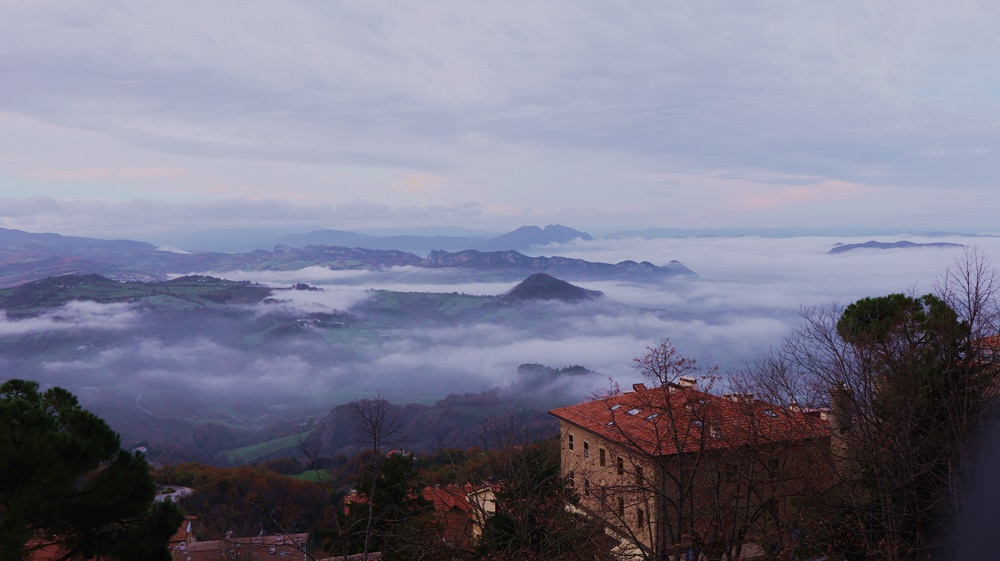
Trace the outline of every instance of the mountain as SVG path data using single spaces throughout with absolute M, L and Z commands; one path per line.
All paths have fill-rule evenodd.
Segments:
M 429 405 L 411 403 L 401 404 L 383 401 L 384 413 L 398 421 L 398 433 L 394 436 L 405 442 L 407 450 L 428 451 L 441 447 L 441 442 L 460 447 L 482 445 L 481 439 L 499 419 L 518 427 L 520 431 L 534 438 L 545 438 L 557 432 L 558 426 L 546 412 L 550 409 L 574 402 L 581 398 L 566 389 L 601 374 L 578 365 L 558 369 L 536 364 L 521 364 L 510 387 L 498 387 L 479 393 L 451 394 Z M 353 455 L 364 447 L 357 440 L 359 419 L 355 405 L 351 403 L 335 406 L 316 426 L 306 439 L 304 445 L 324 456 L 333 456 L 339 454 Z
M 582 288 L 543 273 L 537 273 L 530 276 L 505 294 L 503 298 L 509 301 L 540 300 L 557 300 L 568 302 L 587 300 L 603 296 L 602 292 Z
M 73 301 L 89 301 L 102 303 L 145 302 L 162 308 L 183 309 L 215 307 L 221 305 L 258 303 L 267 298 L 274 289 L 242 281 L 231 281 L 202 276 L 186 276 L 163 282 L 120 282 L 95 274 L 81 275 L 65 275 L 37 280 L 14 287 L 0 290 L 0 308 L 11 318 L 35 315 Z
M 477 244 L 471 247 L 482 251 L 497 251 L 522 249 L 554 243 L 566 243 L 579 238 L 588 241 L 594 239 L 588 234 L 574 229 L 559 225 L 549 225 L 542 229 L 536 226 L 525 226 L 503 235 Z
M 880 249 L 878 250 L 893 249 L 928 248 L 959 248 L 964 247 L 960 244 L 943 242 L 921 243 L 916 243 L 904 240 L 896 242 L 886 242 L 870 241 L 862 243 L 844 244 L 837 244 L 826 253 L 831 254 L 838 254 L 861 249 Z
M 695 276 L 694 272 L 675 261 L 661 267 L 648 262 L 624 261 L 616 264 L 598 263 L 562 257 L 530 257 L 513 250 L 493 251 L 465 250 L 455 253 L 442 250 L 431 251 L 426 258 L 402 250 L 336 246 L 310 245 L 300 248 L 284 245 L 275 246 L 273 251 L 259 250 L 243 253 L 184 253 L 164 251 L 151 244 L 140 242 L 67 237 L 56 234 L 33 234 L 12 230 L 0 230 L 0 287 L 13 286 L 38 279 L 68 274 L 98 274 L 117 281 L 163 281 L 170 275 L 232 271 L 293 270 L 316 266 L 339 270 L 366 270 L 375 271 L 404 266 L 433 269 L 449 268 L 470 273 L 477 280 L 515 280 L 536 272 L 544 272 L 575 280 L 593 280 L 614 279 L 646 281 L 678 276 Z M 565 240 L 572 236 L 590 238 L 586 234 L 567 228 L 550 226 L 545 229 L 523 229 L 511 243 L 542 242 L 546 240 Z
M 155 246 L 149 243 L 123 240 L 108 240 L 66 236 L 52 233 L 34 233 L 0 228 L 0 255 L 34 254 L 55 255 L 74 258 L 120 264 L 129 262 L 137 254 L 142 254 L 157 250 Z
M 408 235 L 374 236 L 347 231 L 331 230 L 319 230 L 301 234 L 288 235 L 277 239 L 274 245 L 282 245 L 298 248 L 309 246 L 340 246 L 384 250 L 398 250 L 425 254 L 436 249 L 442 249 L 456 251 L 472 247 L 481 242 L 482 238 L 455 236 L 428 236 Z
M 401 292 L 385 290 L 370 291 L 370 296 L 348 309 L 352 317 L 369 325 L 390 325 L 412 329 L 420 329 L 433 326 L 447 326 L 491 323 L 497 325 L 518 325 L 523 330 L 531 330 L 533 325 L 545 323 L 551 316 L 551 308 L 532 304 L 555 300 L 579 305 L 561 312 L 567 316 L 593 314 L 598 307 L 602 313 L 618 313 L 624 309 L 621 304 L 602 298 L 603 293 L 582 288 L 545 274 L 533 274 L 502 295 L 475 295 L 452 293 Z M 583 306 L 583 302 L 593 302 L 593 306 Z
M 680 276 L 698 276 L 678 261 L 672 261 L 665 266 L 657 266 L 649 262 L 624 261 L 614 264 L 590 262 L 583 260 L 556 256 L 550 257 L 530 257 L 515 251 L 482 252 L 474 250 L 468 250 L 457 253 L 435 251 L 422 261 L 421 266 L 431 268 L 473 268 L 483 270 L 510 270 L 544 272 L 572 277 L 578 280 L 619 279 L 647 279 Z
M 449 236 L 439 235 L 431 236 L 409 235 L 374 236 L 347 231 L 333 230 L 321 230 L 300 234 L 288 235 L 276 239 L 274 245 L 283 245 L 298 248 L 304 248 L 310 245 L 358 247 L 387 250 L 392 249 L 416 253 L 425 255 L 435 250 L 458 251 L 473 249 L 482 251 L 521 250 L 553 243 L 565 243 L 578 238 L 589 240 L 593 239 L 589 234 L 559 225 L 548 225 L 544 229 L 536 226 L 524 226 L 513 231 L 494 238 L 486 238 L 471 236 Z

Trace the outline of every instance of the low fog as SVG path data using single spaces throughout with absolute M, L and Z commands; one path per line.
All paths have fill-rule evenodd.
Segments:
M 963 250 L 955 248 L 860 250 L 837 255 L 825 254 L 836 242 L 862 242 L 866 239 L 834 238 L 748 238 L 640 239 L 600 240 L 539 248 L 537 255 L 562 255 L 595 261 L 648 260 L 662 265 L 676 258 L 700 276 L 654 284 L 604 281 L 573 283 L 606 294 L 604 298 L 577 304 L 541 302 L 527 304 L 505 319 L 451 322 L 424 316 L 378 312 L 371 305 L 379 290 L 497 296 L 517 283 L 452 282 L 468 278 L 468 270 L 456 276 L 445 270 L 332 271 L 317 267 L 281 272 L 231 272 L 214 275 L 282 287 L 304 282 L 323 290 L 275 291 L 272 302 L 214 310 L 165 310 L 137 304 L 74 303 L 30 319 L 0 318 L 0 364 L 10 376 L 29 377 L 75 390 L 98 410 L 101 405 L 129 403 L 153 419 L 204 418 L 222 417 L 252 426 L 266 410 L 326 411 L 336 404 L 380 392 L 391 401 L 431 403 L 451 393 L 480 392 L 499 387 L 549 394 L 568 403 L 584 399 L 616 380 L 624 386 L 638 380 L 630 362 L 658 341 L 668 336 L 680 352 L 705 366 L 718 365 L 723 372 L 737 370 L 794 330 L 804 309 L 895 292 L 927 293 Z M 534 382 L 526 389 L 516 370 L 524 362 L 558 368 L 580 364 L 598 374 Z M 993 256 L 1000 252 L 1000 238 L 904 238 L 916 242 L 947 241 L 975 245 Z

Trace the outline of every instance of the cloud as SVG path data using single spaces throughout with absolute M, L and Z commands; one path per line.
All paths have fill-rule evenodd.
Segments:
M 883 219 L 910 225 L 921 219 L 951 220 L 931 207 L 948 193 L 992 192 L 1000 163 L 986 156 L 998 146 L 992 78 L 978 69 L 995 66 L 997 13 L 979 2 L 874 10 L 856 0 L 831 5 L 769 3 L 724 8 L 688 0 L 666 6 L 552 2 L 543 9 L 514 2 L 472 7 L 461 3 L 393 5 L 359 3 L 201 6 L 167 3 L 127 10 L 107 1 L 88 6 L 38 1 L 9 9 L 0 25 L 5 41 L 0 50 L 6 86 L 0 94 L 0 111 L 40 124 L 27 148 L 9 120 L 0 120 L 9 140 L 0 142 L 5 174 L 17 176 L 20 190 L 64 198 L 78 179 L 114 183 L 83 198 L 143 196 L 165 200 L 187 200 L 235 193 L 338 205 L 357 198 L 393 208 L 395 216 L 370 215 L 370 227 L 398 226 L 400 217 L 442 218 L 458 205 L 475 204 L 478 211 L 449 224 L 473 226 L 486 217 L 507 225 L 528 216 L 586 218 L 594 225 L 675 217 L 714 225 L 768 221 L 864 223 L 876 213 L 855 216 L 848 205 L 822 208 L 832 190 L 844 194 L 843 185 L 889 189 L 875 198 Z M 729 198 L 708 189 L 721 174 L 732 178 L 813 177 L 807 184 Z M 801 216 L 743 215 L 739 209 L 808 209 Z M 401 208 L 418 194 L 429 202 L 415 213 Z M 171 190 L 142 185 L 154 179 L 179 183 Z M 685 180 L 677 185 L 658 180 L 665 172 Z M 984 212 L 974 223 L 992 225 Z
M 556 368 L 580 364 L 600 374 L 538 389 L 572 402 L 606 386 L 609 375 L 624 386 L 639 381 L 631 360 L 668 336 L 682 355 L 696 359 L 699 364 L 733 372 L 763 354 L 798 326 L 800 309 L 897 292 L 927 293 L 960 251 L 952 249 L 865 251 L 833 255 L 824 253 L 837 242 L 868 241 L 864 238 L 813 237 L 784 239 L 744 238 L 630 239 L 579 241 L 544 250 L 601 261 L 648 260 L 663 264 L 676 257 L 700 273 L 700 278 L 650 283 L 606 281 L 577 284 L 606 292 L 607 299 L 579 304 L 537 303 L 502 321 L 451 324 L 417 318 L 403 325 L 380 321 L 351 328 L 319 329 L 294 321 L 311 312 L 347 311 L 363 322 L 360 303 L 371 296 L 369 289 L 497 294 L 509 288 L 509 283 L 467 282 L 452 284 L 447 272 L 402 268 L 379 272 L 337 272 L 319 268 L 254 273 L 256 279 L 283 286 L 302 281 L 322 285 L 323 291 L 275 291 L 285 303 L 229 308 L 225 314 L 154 311 L 138 305 L 75 302 L 35 318 L 19 319 L 0 317 L 0 364 L 9 372 L 74 389 L 86 386 L 147 404 L 162 392 L 205 408 L 254 411 L 252 425 L 263 408 L 280 402 L 320 411 L 381 389 L 393 400 L 427 402 L 455 392 L 477 392 L 496 387 L 517 387 L 519 364 L 537 363 Z M 913 241 L 975 242 L 989 254 L 1000 255 L 1000 238 L 907 237 Z
M 49 169 L 27 170 L 20 173 L 24 176 L 45 179 L 51 179 L 69 181 L 88 181 L 114 179 L 157 179 L 161 178 L 176 179 L 189 175 L 190 171 L 184 168 L 170 167 L 148 168 L 112 168 L 93 167 L 77 170 L 63 170 Z
M 59 331 L 90 330 L 122 330 L 132 326 L 140 319 L 140 314 L 130 304 L 103 304 L 85 301 L 72 301 L 64 305 L 53 309 L 38 316 L 21 319 L 11 319 L 5 314 L 0 313 L 0 336 L 12 336 Z

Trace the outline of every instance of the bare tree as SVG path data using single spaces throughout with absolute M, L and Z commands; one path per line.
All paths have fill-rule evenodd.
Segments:
M 352 416 L 355 422 L 355 438 L 361 443 L 367 446 L 371 454 L 369 468 L 365 475 L 364 485 L 367 491 L 368 498 L 366 506 L 367 513 L 363 541 L 363 559 L 367 559 L 375 536 L 376 526 L 379 523 L 375 497 L 382 491 L 379 487 L 382 482 L 383 468 L 387 452 L 401 443 L 399 432 L 401 420 L 392 410 L 391 405 L 379 390 L 373 397 L 351 402 Z
M 1000 280 L 987 254 L 977 247 L 966 247 L 963 253 L 936 283 L 935 293 L 947 303 L 970 328 L 970 334 L 973 339 L 987 339 L 1000 333 L 1000 309 L 997 302 L 997 294 L 1000 289 Z
M 829 405 L 836 479 L 826 493 L 827 513 L 838 521 L 826 528 L 812 528 L 830 553 L 868 555 L 897 560 L 932 558 L 943 542 L 946 522 L 961 511 L 960 492 L 977 462 L 979 429 L 997 388 L 997 278 L 986 257 L 976 249 L 967 250 L 937 283 L 937 294 L 899 294 L 862 299 L 846 307 L 834 306 L 804 310 L 802 326 L 782 345 L 755 365 L 758 390 L 810 405 Z

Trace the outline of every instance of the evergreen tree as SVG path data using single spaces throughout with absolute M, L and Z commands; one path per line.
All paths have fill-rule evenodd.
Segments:
M 64 557 L 104 555 L 120 559 L 169 559 L 166 543 L 181 522 L 180 512 L 170 503 L 154 505 L 155 485 L 143 456 L 120 450 L 120 438 L 102 419 L 82 408 L 75 397 L 65 389 L 56 387 L 41 393 L 37 382 L 13 379 L 0 384 L 0 560 L 21 559 L 26 550 L 56 543 L 66 553 Z

